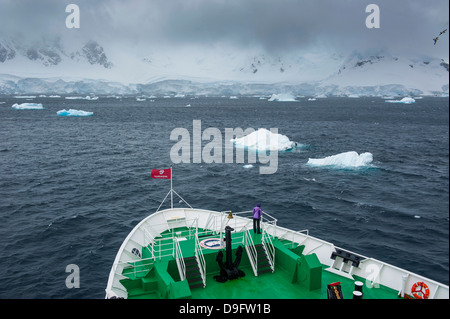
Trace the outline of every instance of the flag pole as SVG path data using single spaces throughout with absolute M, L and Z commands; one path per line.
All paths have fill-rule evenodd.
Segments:
M 173 177 L 172 166 L 170 167 L 171 175 L 171 191 L 170 189 L 171 195 L 171 207 L 173 210 L 173 188 L 172 179 Z

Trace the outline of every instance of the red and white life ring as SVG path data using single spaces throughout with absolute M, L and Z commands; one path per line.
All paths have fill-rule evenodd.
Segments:
M 429 297 L 430 293 L 430 291 L 427 285 L 423 282 L 417 282 L 412 286 L 411 291 L 412 295 L 417 299 L 426 299 Z

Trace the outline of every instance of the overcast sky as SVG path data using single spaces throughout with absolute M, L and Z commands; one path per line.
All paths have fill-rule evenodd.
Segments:
M 0 36 L 14 36 L 19 33 L 30 38 L 59 35 L 66 42 L 92 38 L 119 48 L 125 45 L 132 48 L 176 48 L 193 46 L 206 49 L 211 46 L 222 45 L 238 51 L 253 48 L 276 54 L 287 52 L 321 49 L 343 53 L 352 51 L 379 48 L 388 49 L 395 53 L 404 52 L 423 54 L 448 59 L 448 32 L 441 36 L 437 45 L 433 45 L 433 38 L 448 26 L 449 0 L 443 0 L 298 0 L 107 0 L 103 1 L 83 0 L 0 0 Z M 65 22 L 67 14 L 64 7 L 72 2 L 80 7 L 81 29 L 66 29 Z M 365 21 L 368 14 L 364 10 L 370 2 L 379 5 L 381 27 L 377 29 L 366 29 Z

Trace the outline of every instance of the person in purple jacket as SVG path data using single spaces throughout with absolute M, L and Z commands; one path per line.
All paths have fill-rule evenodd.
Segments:
M 253 209 L 252 214 L 253 212 L 253 228 L 255 235 L 256 233 L 261 234 L 260 229 L 260 222 L 262 214 L 261 205 L 259 202 Z

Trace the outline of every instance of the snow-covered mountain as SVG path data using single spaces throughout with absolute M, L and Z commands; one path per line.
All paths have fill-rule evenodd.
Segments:
M 269 54 L 257 50 L 242 52 L 228 51 L 222 48 L 214 48 L 208 51 L 196 51 L 184 49 L 174 52 L 135 50 L 129 47 L 118 50 L 93 40 L 65 46 L 60 39 L 41 39 L 29 44 L 19 39 L 0 39 L 0 94 L 171 94 L 244 95 L 269 95 L 273 93 L 288 93 L 294 95 L 384 96 L 389 95 L 449 95 L 448 61 L 430 57 L 418 56 L 409 57 L 392 55 L 385 51 L 366 53 L 356 51 L 347 56 L 317 52 L 303 52 L 281 55 Z
M 76 51 L 71 52 L 67 52 L 63 46 L 59 38 L 50 40 L 44 39 L 41 41 L 30 44 L 25 44 L 12 40 L 0 40 L 0 62 L 6 65 L 11 61 L 22 58 L 26 58 L 31 61 L 35 61 L 37 65 L 50 66 L 56 66 L 60 64 L 65 60 L 70 59 L 76 62 L 85 61 L 92 65 L 100 65 L 106 68 L 111 68 L 112 64 L 108 59 L 102 47 L 95 41 L 88 41 Z
M 350 56 L 346 60 L 335 74 L 321 81 L 320 87 L 324 88 L 336 86 L 331 93 L 336 95 L 408 95 L 408 93 L 414 95 L 433 95 L 448 94 L 449 90 L 449 66 L 448 62 L 441 59 L 423 56 L 417 57 L 392 56 L 387 52 L 379 52 L 378 54 L 372 55 L 362 55 L 359 53 L 354 53 Z

